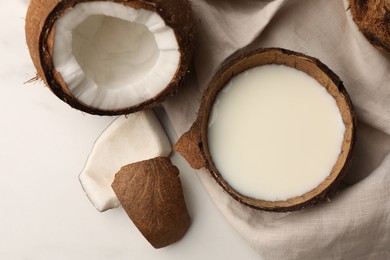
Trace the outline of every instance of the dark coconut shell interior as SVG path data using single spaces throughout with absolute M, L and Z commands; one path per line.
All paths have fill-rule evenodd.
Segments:
M 191 6 L 188 0 L 172 0 L 168 1 L 162 0 L 136 0 L 132 1 L 122 0 L 98 0 L 100 1 L 115 2 L 137 9 L 144 9 L 158 13 L 163 19 L 167 25 L 173 29 L 178 43 L 181 56 L 180 63 L 175 75 L 169 84 L 156 96 L 139 104 L 118 110 L 104 110 L 88 106 L 77 99 L 70 92 L 59 72 L 55 70 L 52 57 L 54 41 L 55 27 L 56 21 L 65 13 L 72 10 L 73 7 L 79 3 L 88 2 L 92 2 L 95 0 L 61 0 L 57 1 L 49 0 L 32 0 L 30 4 L 26 17 L 26 26 L 25 30 L 27 43 L 33 63 L 37 70 L 37 78 L 42 79 L 55 95 L 72 107 L 91 114 L 104 115 L 113 115 L 128 114 L 156 106 L 162 102 L 169 96 L 175 95 L 182 84 L 189 70 L 190 65 L 195 44 L 195 38 L 196 30 L 193 16 Z
M 224 62 L 209 84 L 207 89 L 204 94 L 200 107 L 197 119 L 193 125 L 189 132 L 185 133 L 179 141 L 173 148 L 182 154 L 189 162 L 193 168 L 206 168 L 227 193 L 240 202 L 253 208 L 270 211 L 285 211 L 298 210 L 309 204 L 313 204 L 325 198 L 330 191 L 335 189 L 345 174 L 351 159 L 355 139 L 356 121 L 352 104 L 348 95 L 339 77 L 326 66 L 317 59 L 295 52 L 278 48 L 270 48 L 266 49 L 260 49 L 247 53 L 236 55 Z M 223 178 L 214 164 L 208 148 L 208 124 L 210 113 L 215 99 L 221 89 L 236 75 L 248 69 L 267 64 L 277 64 L 284 65 L 295 68 L 306 73 L 318 81 L 335 99 L 341 113 L 343 121 L 346 127 L 341 153 L 329 176 L 316 188 L 300 196 L 284 201 L 268 201 L 255 199 L 242 195 L 230 186 Z M 197 153 L 201 158 L 193 158 Z

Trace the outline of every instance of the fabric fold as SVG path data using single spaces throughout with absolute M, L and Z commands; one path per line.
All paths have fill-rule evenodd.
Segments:
M 350 94 L 360 121 L 358 128 L 358 139 L 354 163 L 345 180 L 348 185 L 328 203 L 323 203 L 297 212 L 283 213 L 270 213 L 254 210 L 243 206 L 227 195 L 208 173 L 203 170 L 198 171 L 199 178 L 217 207 L 236 230 L 259 254 L 264 259 L 390 259 L 390 79 L 390 57 L 373 48 L 360 33 L 351 18 L 348 8 L 348 1 L 328 0 L 281 0 L 267 1 L 245 0 L 199 0 L 192 4 L 199 26 L 198 44 L 194 59 L 194 67 L 195 71 L 177 96 L 168 100 L 163 106 L 166 112 L 166 118 L 173 130 L 175 139 L 189 129 L 195 119 L 202 93 L 215 71 L 224 59 L 234 52 L 242 48 L 250 50 L 261 47 L 282 47 L 303 53 L 318 58 L 332 69 L 343 81 Z

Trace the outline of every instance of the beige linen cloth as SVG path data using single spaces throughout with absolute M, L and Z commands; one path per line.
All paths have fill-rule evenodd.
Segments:
M 271 1 L 249 0 L 192 0 L 199 27 L 199 35 L 197 48 L 194 59 L 194 72 L 179 94 L 164 104 L 166 119 L 170 125 L 175 139 L 188 130 L 195 118 L 202 92 L 216 69 L 225 58 L 240 48 L 273 47 L 281 47 L 301 52 L 318 58 L 332 69 L 343 81 L 354 103 L 359 121 L 357 150 L 353 166 L 345 181 L 347 186 L 331 201 L 296 212 L 286 213 L 269 213 L 250 209 L 239 204 L 225 193 L 207 173 L 201 170 L 197 174 L 215 204 L 235 229 L 258 253 L 262 259 L 377 259 L 381 260 L 390 259 L 390 58 L 373 48 L 358 31 L 350 16 L 347 0 L 277 0 Z

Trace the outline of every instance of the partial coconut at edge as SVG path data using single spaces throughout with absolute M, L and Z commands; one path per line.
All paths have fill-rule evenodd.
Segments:
M 165 1 L 161 0 L 149 1 L 139 0 L 135 1 L 115 0 L 98 1 L 78 0 L 61 1 L 41 0 L 33 0 L 30 4 L 26 18 L 26 38 L 32 60 L 37 70 L 37 78 L 42 79 L 45 83 L 59 98 L 73 107 L 91 114 L 104 115 L 112 115 L 125 114 L 156 106 L 167 98 L 177 92 L 188 72 L 194 47 L 195 29 L 191 8 L 188 0 Z M 103 18 L 104 22 L 101 30 L 112 34 L 119 27 L 129 30 L 136 28 L 136 33 L 142 33 L 148 40 L 149 49 L 138 55 L 138 50 L 134 51 L 135 59 L 128 59 L 130 63 L 144 58 L 149 60 L 148 69 L 139 69 L 137 76 L 134 81 L 124 83 L 122 88 L 121 83 L 111 83 L 115 80 L 102 80 L 112 88 L 116 88 L 107 95 L 100 95 L 106 86 L 95 84 L 95 79 L 88 81 L 91 77 L 91 72 L 88 77 L 70 78 L 81 72 L 71 66 L 62 66 L 62 73 L 59 65 L 55 66 L 58 54 L 66 56 L 66 51 L 60 51 L 68 36 L 58 38 L 57 32 L 68 26 L 76 28 L 79 32 L 83 30 L 83 26 L 100 22 Z M 87 78 L 85 85 L 90 87 L 91 92 L 97 93 L 96 99 L 89 102 L 81 101 L 80 95 L 91 96 L 88 91 L 77 89 L 76 82 Z M 122 57 L 133 50 L 129 47 L 123 46 L 123 42 L 118 40 L 117 44 L 122 45 L 123 52 L 115 53 L 124 65 L 127 61 Z M 106 69 L 102 62 L 97 62 L 91 58 L 91 66 L 102 66 L 94 73 L 98 78 L 103 74 L 101 69 Z M 164 78 L 168 73 L 157 74 L 170 66 L 171 77 L 163 85 L 159 78 Z M 92 47 L 100 48 L 105 42 L 104 37 L 88 39 L 97 46 Z M 72 51 L 70 59 L 74 64 L 79 65 L 79 61 Z M 106 103 L 122 104 L 118 107 L 108 105 L 100 108 L 99 103 Z M 128 74 L 124 68 L 119 77 L 127 77 L 133 70 L 129 70 Z M 173 56 L 177 58 L 177 68 L 169 62 Z M 177 50 L 171 46 L 167 46 L 167 42 L 171 42 L 176 41 Z M 114 49 L 112 42 L 107 41 L 111 46 L 107 53 L 111 53 Z M 71 27 L 65 34 L 72 36 L 74 31 Z M 85 53 L 89 48 L 85 46 L 78 53 Z M 116 65 L 114 73 L 125 66 Z M 65 18 L 72 16 L 72 10 L 78 13 L 69 19 Z M 140 51 L 144 44 L 137 43 Z M 66 25 L 57 28 L 58 23 Z M 69 75 L 62 76 L 70 69 Z M 162 55 L 164 48 L 169 49 Z M 134 71 L 140 66 L 133 66 Z M 72 80 L 76 83 L 71 88 Z M 58 22 L 68 19 L 66 23 Z M 150 50 L 156 51 L 152 56 Z M 78 21 L 83 15 L 85 19 Z M 128 38 L 133 36 L 128 32 Z M 123 34 L 117 32 L 118 37 Z M 112 23 L 116 26 L 111 29 Z M 116 102 L 118 98 L 123 101 Z M 83 31 L 88 33 L 89 29 Z M 153 74 L 151 78 L 148 73 Z
M 278 48 L 267 48 L 244 53 L 239 52 L 233 55 L 225 61 L 210 82 L 203 96 L 198 113 L 198 117 L 189 131 L 182 136 L 174 146 L 172 150 L 179 152 L 190 164 L 193 168 L 198 169 L 205 168 L 225 191 L 232 197 L 241 203 L 252 208 L 268 211 L 281 212 L 297 210 L 301 209 L 308 205 L 316 203 L 326 198 L 336 191 L 350 164 L 352 157 L 352 151 L 355 143 L 356 127 L 356 121 L 353 106 L 341 80 L 325 65 L 316 59 L 302 54 L 287 50 Z M 214 101 L 220 90 L 235 76 L 251 68 L 269 64 L 276 64 L 288 66 L 304 72 L 318 81 L 335 100 L 340 111 L 343 122 L 346 128 L 340 154 L 337 161 L 328 177 L 319 185 L 314 189 L 299 196 L 283 201 L 267 201 L 248 197 L 241 194 L 231 187 L 228 182 L 224 180 L 222 176 L 214 164 L 208 146 L 208 136 L 207 132 L 208 128 L 210 115 Z
M 380 50 L 386 52 L 384 53 L 390 54 L 390 1 L 386 0 L 349 0 L 350 4 L 350 8 L 353 20 L 361 32 L 370 43 L 375 47 Z

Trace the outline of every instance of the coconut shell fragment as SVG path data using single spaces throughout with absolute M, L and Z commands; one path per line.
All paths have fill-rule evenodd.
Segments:
M 158 248 L 164 247 L 176 242 L 182 238 L 190 226 L 190 217 L 187 210 L 179 177 L 179 170 L 171 162 L 169 158 L 162 157 L 152 159 L 131 164 L 123 167 L 116 175 L 112 187 L 127 214 L 136 226 L 153 247 Z
M 354 21 L 357 25 L 359 29 L 362 33 L 373 46 L 389 54 L 390 54 L 390 1 L 386 0 L 350 0 L 350 7 L 352 16 Z
M 196 124 L 194 122 L 194 126 L 187 132 L 182 135 L 178 141 L 173 147 L 172 149 L 177 152 L 178 152 L 185 158 L 192 168 L 196 169 L 200 169 L 204 167 L 205 166 L 205 162 L 199 148 L 200 139 L 199 138 L 198 128 Z

